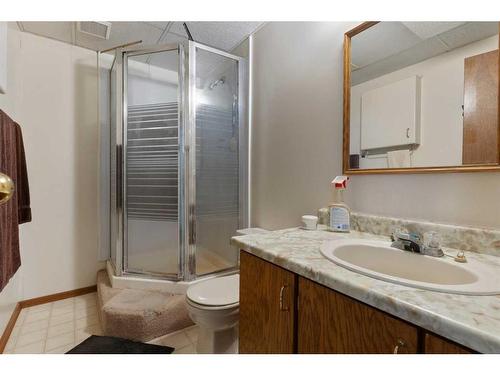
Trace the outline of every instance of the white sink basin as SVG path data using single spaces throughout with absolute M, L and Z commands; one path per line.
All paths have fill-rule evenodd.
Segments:
M 439 258 L 416 254 L 390 247 L 390 242 L 367 240 L 344 239 L 325 242 L 321 247 L 321 253 L 327 258 L 337 264 L 350 270 L 375 278 L 390 282 L 418 288 L 442 292 L 472 295 L 489 295 L 500 294 L 500 268 L 491 266 L 469 258 L 467 263 L 459 263 L 447 256 Z

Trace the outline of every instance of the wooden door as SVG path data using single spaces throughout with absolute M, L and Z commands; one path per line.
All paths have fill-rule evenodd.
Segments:
M 417 328 L 378 310 L 302 277 L 299 277 L 298 288 L 298 353 L 355 353 L 359 354 L 384 353 L 417 353 L 417 347 L 418 337 Z
M 462 157 L 464 165 L 475 164 L 498 163 L 499 154 L 498 145 L 499 136 L 498 131 L 498 89 L 499 85 L 498 68 L 498 50 L 497 50 L 465 58 L 464 66 L 464 107 L 463 130 L 463 152 Z
M 239 353 L 258 353 L 265 354 L 294 353 L 295 287 L 296 275 L 284 269 L 241 250 L 240 255 L 240 311 L 239 334 Z
M 424 353 L 429 354 L 472 354 L 473 352 L 471 350 L 453 342 L 436 335 L 427 332 L 425 333 L 424 348 Z

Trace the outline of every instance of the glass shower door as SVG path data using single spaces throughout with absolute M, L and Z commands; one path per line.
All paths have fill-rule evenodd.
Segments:
M 177 280 L 181 275 L 182 251 L 182 213 L 183 201 L 182 197 L 183 175 L 182 169 L 183 147 L 180 121 L 182 68 L 180 62 L 180 48 L 176 45 L 169 48 L 124 52 L 124 101 L 125 105 L 124 128 L 124 272 L 129 273 L 156 275 Z
M 190 89 L 192 93 L 191 104 L 191 141 L 195 151 L 190 161 L 196 166 L 191 167 L 194 174 L 194 206 L 191 213 L 193 222 L 195 269 L 195 274 L 199 276 L 237 267 L 238 263 L 238 250 L 229 244 L 230 238 L 235 235 L 237 229 L 246 225 L 244 212 L 244 193 L 240 185 L 244 161 L 241 157 L 243 140 L 241 107 L 242 93 L 241 80 L 243 59 L 206 46 L 190 42 Z

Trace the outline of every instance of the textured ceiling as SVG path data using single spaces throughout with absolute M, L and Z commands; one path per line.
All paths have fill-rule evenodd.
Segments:
M 381 22 L 352 38 L 351 52 L 352 64 L 352 85 L 358 84 L 377 77 L 463 46 L 498 34 L 498 22 Z
M 109 40 L 103 40 L 78 32 L 75 22 L 17 22 L 19 28 L 24 31 L 97 51 L 106 49 L 127 43 L 142 40 L 144 45 L 171 43 L 187 40 L 187 35 L 181 22 L 157 21 L 159 22 L 112 22 Z M 223 50 L 230 51 L 240 44 L 247 37 L 258 29 L 263 24 L 259 22 L 187 22 L 189 28 L 194 40 Z

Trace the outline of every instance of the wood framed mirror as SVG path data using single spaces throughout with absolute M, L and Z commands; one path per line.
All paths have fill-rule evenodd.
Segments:
M 499 22 L 365 22 L 344 34 L 343 141 L 343 174 L 365 174 L 500 171 L 500 141 Z

